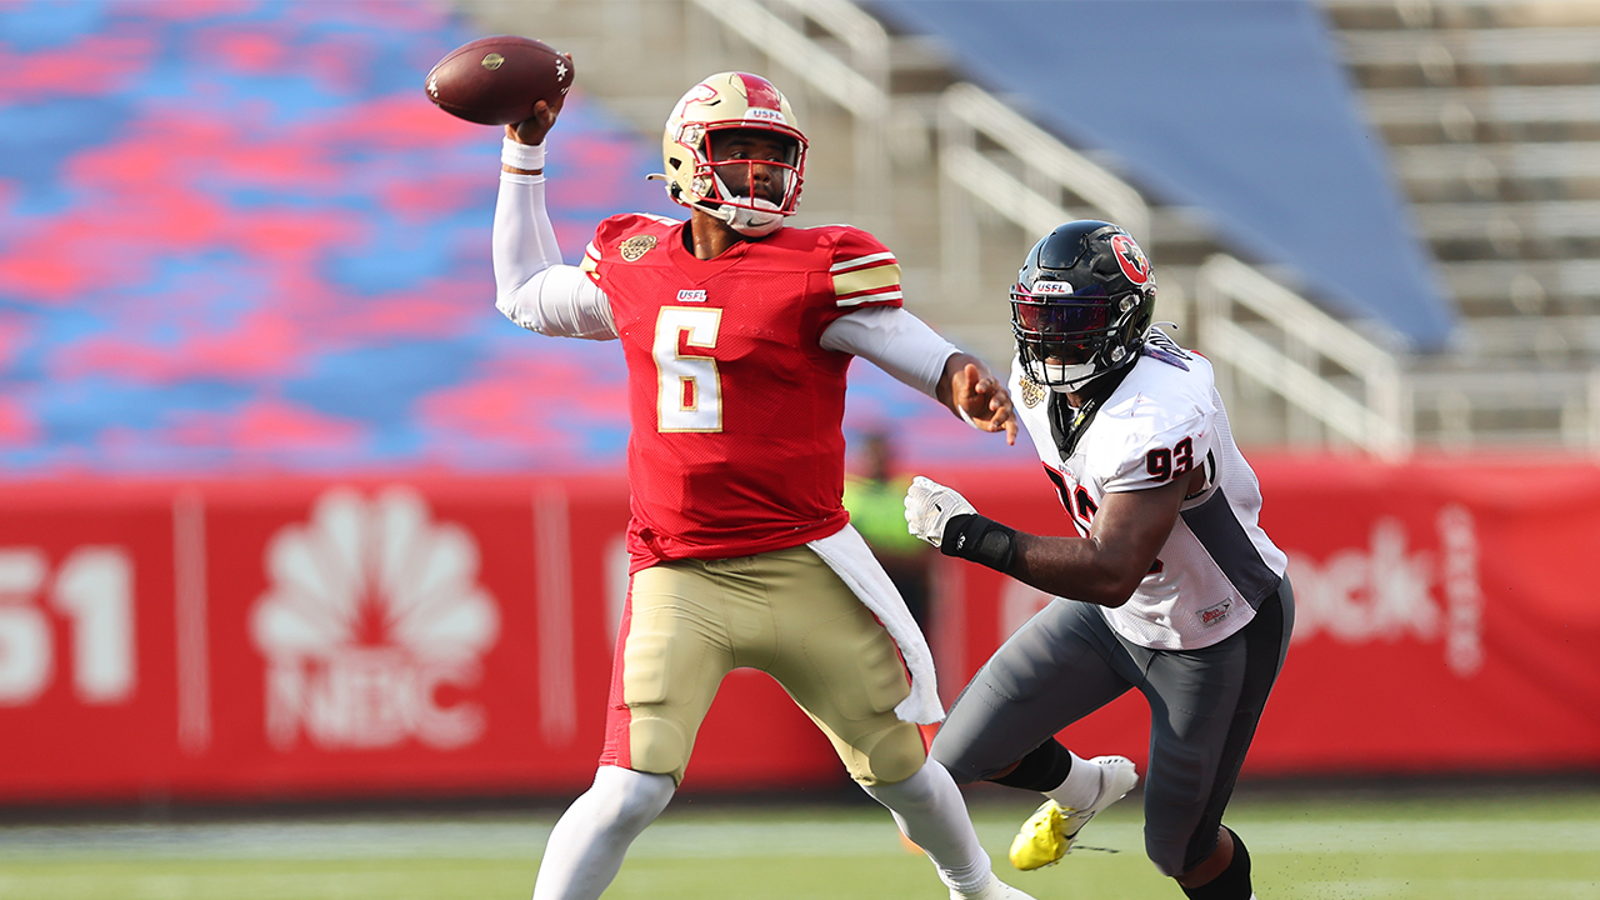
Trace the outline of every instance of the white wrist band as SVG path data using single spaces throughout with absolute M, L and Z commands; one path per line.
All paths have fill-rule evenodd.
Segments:
M 532 145 L 521 143 L 509 137 L 503 139 L 501 163 L 513 168 L 530 171 L 542 170 L 545 163 L 545 144 Z

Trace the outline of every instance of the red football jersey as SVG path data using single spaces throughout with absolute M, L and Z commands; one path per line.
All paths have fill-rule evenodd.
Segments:
M 849 354 L 822 349 L 818 339 L 836 318 L 867 306 L 901 306 L 900 271 L 894 256 L 871 235 L 851 227 L 784 228 L 761 240 L 741 242 L 713 260 L 699 260 L 683 245 L 687 223 L 632 213 L 603 221 L 581 266 L 608 296 L 628 368 L 631 429 L 628 456 L 632 516 L 628 538 L 633 571 L 665 559 L 733 557 L 796 546 L 835 532 L 849 520 L 841 504 L 845 450 L 842 425 Z

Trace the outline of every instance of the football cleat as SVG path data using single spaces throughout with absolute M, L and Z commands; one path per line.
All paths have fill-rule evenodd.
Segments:
M 1055 864 L 1070 851 L 1080 830 L 1098 813 L 1122 798 L 1137 785 L 1138 778 L 1134 764 L 1122 756 L 1103 756 L 1088 760 L 1100 769 L 1100 794 L 1094 803 L 1080 810 L 1062 806 L 1054 800 L 1045 801 L 1025 822 L 1014 839 L 1009 854 L 1012 865 L 1021 870 L 1032 870 Z
M 997 877 L 991 876 L 988 882 L 979 890 L 972 892 L 965 892 L 952 888 L 950 892 L 951 900 L 1035 900 L 1032 896 L 1004 883 Z

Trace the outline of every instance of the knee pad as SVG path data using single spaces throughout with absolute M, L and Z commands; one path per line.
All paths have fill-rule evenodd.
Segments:
M 855 759 L 845 761 L 852 779 L 863 785 L 894 784 L 911 777 L 921 768 L 927 759 L 920 731 L 914 724 L 902 722 L 856 743 Z
M 641 717 L 629 722 L 630 763 L 628 767 L 640 772 L 671 775 L 675 783 L 681 783 L 687 764 L 691 747 L 688 739 L 679 726 L 667 718 Z

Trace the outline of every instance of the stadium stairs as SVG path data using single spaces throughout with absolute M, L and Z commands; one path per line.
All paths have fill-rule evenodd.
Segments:
M 1600 451 L 1600 3 L 1570 0 L 1320 0 L 1369 119 L 1390 147 L 1393 170 L 1462 320 L 1452 349 L 1433 355 L 1408 354 L 1356 323 L 1338 323 L 1276 287 L 1255 310 L 1205 303 L 1208 262 L 1239 251 L 1220 242 L 1204 211 L 1149 204 L 1145 238 L 1164 291 L 1158 317 L 1178 322 L 1180 338 L 1219 359 L 1241 443 L 1404 453 L 1414 448 Z M 1035 219 L 978 202 L 949 186 L 947 107 L 964 80 L 933 40 L 897 32 L 846 0 L 458 0 L 457 8 L 485 32 L 527 33 L 574 52 L 580 86 L 653 143 L 669 108 L 684 88 L 713 71 L 747 67 L 770 74 L 790 96 L 813 142 L 800 225 L 848 221 L 878 233 L 900 256 L 909 306 L 958 342 L 1001 366 L 1010 356 L 1010 336 L 999 298 L 1037 232 Z M 971 147 L 1004 178 L 1010 174 L 1035 206 L 1104 216 L 1105 205 L 1028 166 L 1025 132 L 1014 146 L 980 133 Z M 1208 309 L 1272 354 L 1277 363 L 1253 369 L 1221 344 L 1222 331 L 1201 321 Z M 872 84 L 886 96 L 881 109 L 849 108 L 848 89 Z M 1339 340 L 1305 340 L 1272 325 L 1276 305 L 1285 317 Z M 1117 161 L 1082 152 L 1087 164 L 1137 185 L 1138 172 L 1117 172 Z M 883 53 L 865 52 L 854 36 L 875 31 L 883 38 Z M 1343 432 L 1320 397 L 1352 407 Z M 1344 357 L 1318 356 L 1322 343 L 1353 347 Z M 1362 439 L 1380 430 L 1386 419 L 1389 438 Z

